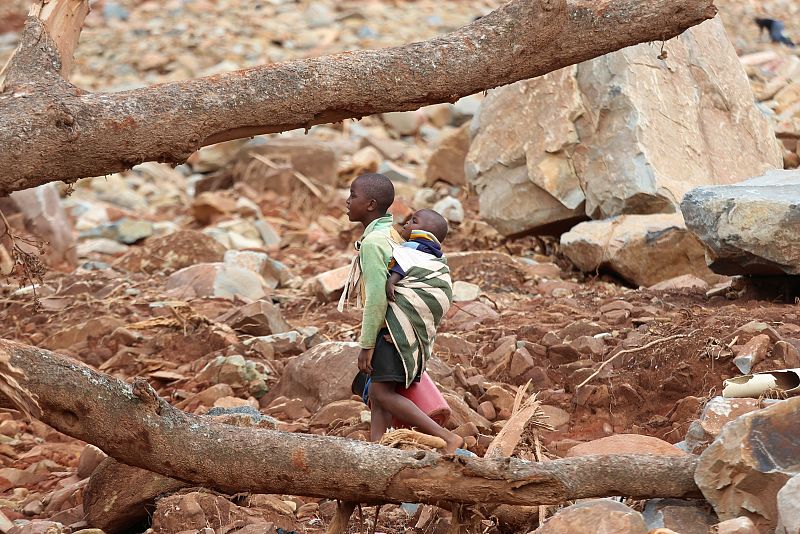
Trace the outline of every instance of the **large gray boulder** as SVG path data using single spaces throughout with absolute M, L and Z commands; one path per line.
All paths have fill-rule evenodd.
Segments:
M 701 185 L 734 183 L 782 165 L 781 149 L 767 120 L 755 106 L 748 79 L 718 18 L 691 28 L 666 45 L 667 59 L 658 59 L 659 49 L 647 43 L 628 48 L 530 80 L 522 81 L 489 93 L 472 125 L 473 138 L 465 164 L 467 179 L 478 190 L 481 216 L 505 235 L 544 231 L 549 226 L 566 226 L 581 218 L 599 219 L 622 214 L 674 213 L 687 190 Z
M 707 247 L 707 258 L 712 271 L 727 275 L 746 274 L 763 275 L 800 274 L 800 170 L 785 171 L 771 171 L 759 177 L 732 185 L 701 187 L 688 192 L 680 206 L 687 226 Z

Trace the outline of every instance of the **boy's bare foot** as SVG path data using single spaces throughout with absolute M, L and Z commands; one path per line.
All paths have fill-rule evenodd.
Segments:
M 445 438 L 446 446 L 444 450 L 446 454 L 454 454 L 457 448 L 463 448 L 465 444 L 465 440 L 460 436 L 452 432 L 449 432 L 449 437 Z

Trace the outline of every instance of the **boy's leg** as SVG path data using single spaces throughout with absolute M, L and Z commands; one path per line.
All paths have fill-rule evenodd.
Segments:
M 427 434 L 439 437 L 446 442 L 445 452 L 452 453 L 463 444 L 463 438 L 441 427 L 410 400 L 395 391 L 397 384 L 393 382 L 376 382 L 372 381 L 369 392 L 371 403 L 380 407 L 389 417 L 393 416 L 401 420 Z
M 391 414 L 379 403 L 375 401 L 371 394 L 373 383 L 370 388 L 370 441 L 375 442 L 379 442 L 391 424 Z

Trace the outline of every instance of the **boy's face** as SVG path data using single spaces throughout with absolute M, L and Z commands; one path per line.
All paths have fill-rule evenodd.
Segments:
M 403 226 L 400 233 L 404 240 L 408 241 L 413 230 L 419 230 L 428 231 L 424 215 L 419 212 L 415 212 L 408 220 Z
M 367 219 L 368 215 L 375 209 L 377 202 L 373 199 L 368 198 L 363 192 L 363 188 L 359 186 L 359 180 L 355 179 L 350 186 L 350 194 L 346 201 L 347 213 L 348 217 L 351 222 L 362 222 Z

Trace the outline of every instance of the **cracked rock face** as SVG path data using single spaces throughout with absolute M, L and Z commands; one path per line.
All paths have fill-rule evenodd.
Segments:
M 721 274 L 800 275 L 800 172 L 795 171 L 771 171 L 759 177 L 732 185 L 702 187 L 691 190 L 680 204 L 687 226 L 705 244 L 711 269 Z
M 586 217 L 597 219 L 623 214 L 673 213 L 686 192 L 699 185 L 735 183 L 782 165 L 781 151 L 767 120 L 755 107 L 749 82 L 720 21 L 716 19 L 690 29 L 667 45 L 667 59 L 658 59 L 659 51 L 649 44 L 641 44 L 536 78 L 491 91 L 472 125 L 473 138 L 465 165 L 467 180 L 478 190 L 482 217 L 506 236 L 568 226 Z
M 749 517 L 761 532 L 772 532 L 778 521 L 777 494 L 792 476 L 800 473 L 800 426 L 800 398 L 792 398 L 775 404 L 771 407 L 746 414 L 723 427 L 722 431 L 715 441 L 702 453 L 695 475 L 695 481 L 705 497 L 712 505 L 721 521 L 741 516 Z

